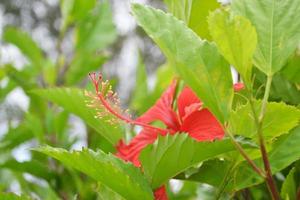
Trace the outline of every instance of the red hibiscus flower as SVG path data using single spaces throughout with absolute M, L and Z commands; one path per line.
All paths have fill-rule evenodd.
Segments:
M 138 158 L 139 154 L 144 147 L 154 142 L 157 138 L 159 134 L 164 135 L 167 133 L 172 134 L 184 132 L 189 134 L 190 136 L 198 141 L 211 141 L 216 139 L 220 139 L 224 136 L 224 132 L 220 124 L 210 111 L 208 109 L 204 108 L 202 103 L 192 90 L 188 87 L 184 87 L 177 99 L 177 112 L 175 109 L 174 97 L 178 81 L 174 80 L 167 90 L 162 95 L 158 101 L 144 114 L 140 117 L 136 119 L 137 122 L 146 123 L 148 124 L 154 121 L 158 120 L 162 122 L 166 125 L 166 131 L 154 131 L 146 127 L 135 137 L 131 141 L 127 146 L 121 141 L 118 147 L 118 151 L 117 156 L 125 160 L 133 162 L 135 166 L 140 166 Z
M 180 93 L 177 99 L 175 99 L 175 94 L 177 86 L 177 80 L 174 80 L 172 83 L 153 106 L 144 114 L 140 117 L 134 120 L 127 116 L 118 106 L 119 101 L 116 96 L 108 87 L 108 82 L 101 82 L 103 77 L 99 76 L 98 79 L 95 74 L 91 74 L 90 76 L 95 86 L 97 97 L 95 98 L 101 101 L 101 109 L 105 108 L 107 112 L 99 112 L 100 118 L 107 114 L 113 114 L 116 118 L 131 124 L 142 126 L 142 131 L 132 139 L 129 144 L 125 144 L 122 139 L 117 146 L 117 151 L 116 156 L 126 161 L 132 162 L 136 166 L 140 168 L 139 155 L 143 148 L 152 143 L 157 139 L 158 135 L 174 134 L 183 132 L 188 134 L 197 141 L 211 141 L 217 139 L 222 139 L 224 136 L 224 132 L 221 125 L 209 110 L 203 107 L 203 104 L 200 100 L 190 88 L 186 86 L 183 89 Z M 168 200 L 164 186 L 157 189 L 154 194 L 156 200 Z M 167 128 L 163 129 L 150 125 L 150 123 L 155 121 L 158 120 L 164 123 Z M 239 85 L 235 90 L 239 90 L 243 87 Z

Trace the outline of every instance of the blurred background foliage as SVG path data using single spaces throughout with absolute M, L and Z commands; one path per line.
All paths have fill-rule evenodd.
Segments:
M 158 69 L 166 60 L 141 29 L 136 29 L 136 24 L 130 13 L 130 2 L 118 0 L 108 1 L 91 0 L 87 1 L 75 0 L 24 0 L 5 0 L 0 2 L 0 32 L 1 36 L 0 73 L 0 112 L 0 192 L 12 192 L 29 196 L 39 199 L 107 199 L 103 192 L 99 195 L 99 190 L 106 191 L 100 184 L 96 184 L 89 178 L 69 168 L 64 167 L 59 163 L 30 149 L 43 144 L 71 149 L 80 149 L 85 146 L 94 149 L 100 148 L 106 152 L 114 152 L 113 145 L 127 132 L 131 132 L 130 127 L 111 129 L 109 124 L 95 119 L 93 110 L 86 107 L 86 100 L 83 93 L 83 89 L 91 90 L 91 85 L 88 79 L 88 72 L 99 71 L 108 79 L 112 80 L 114 87 L 118 91 L 124 107 L 130 106 L 132 113 L 142 114 L 157 99 L 163 90 L 169 83 L 172 77 L 170 69 L 166 64 Z M 157 7 L 166 8 L 161 0 L 147 2 Z M 38 89 L 60 87 L 60 89 L 43 92 Z
M 108 123 L 94 118 L 94 111 L 86 107 L 86 98 L 83 91 L 92 89 L 87 74 L 92 71 L 100 71 L 108 79 L 112 80 L 114 88 L 119 94 L 124 107 L 129 107 L 132 114 L 139 115 L 146 111 L 156 100 L 174 77 L 174 73 L 159 50 L 136 24 L 130 13 L 130 2 L 126 0 L 26 0 L 1 0 L 0 5 L 0 32 L 1 36 L 0 61 L 0 192 L 12 192 L 38 199 L 106 199 L 114 194 L 110 190 L 86 176 L 63 165 L 58 162 L 30 149 L 43 144 L 70 149 L 80 149 L 85 146 L 94 149 L 101 149 L 105 152 L 114 152 L 114 145 L 124 134 L 128 139 L 134 132 L 130 126 L 119 126 L 112 129 Z M 202 38 L 210 40 L 206 19 L 209 12 L 221 5 L 216 1 L 193 1 L 157 0 L 140 0 L 139 3 L 146 3 L 158 8 L 167 9 L 184 22 Z M 278 79 L 272 84 L 271 99 L 277 101 L 284 101 L 292 105 L 299 105 L 300 97 L 298 72 L 289 72 L 295 67 L 289 67 L 300 63 L 300 54 L 296 52 L 287 65 L 274 79 Z M 171 194 L 170 199 L 212 199 L 217 189 L 205 183 L 172 180 L 168 188 Z M 242 199 L 250 193 L 256 199 L 266 199 L 267 188 L 263 184 L 235 193 L 235 199 Z M 265 81 L 265 76 L 256 69 L 255 74 L 255 85 L 257 97 L 261 97 L 261 86 Z M 296 162 L 292 176 L 298 170 L 300 165 Z M 291 167 L 282 172 L 286 177 Z M 8 195 L 6 199 L 14 199 Z M 113 199 L 121 199 L 116 195 Z M 223 199 L 231 198 L 225 195 Z

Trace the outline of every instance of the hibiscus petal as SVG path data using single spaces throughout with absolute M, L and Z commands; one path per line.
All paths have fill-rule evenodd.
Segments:
M 220 124 L 210 111 L 207 109 L 202 109 L 202 110 L 194 112 L 184 119 L 181 129 L 181 132 L 187 132 L 190 136 L 198 141 L 210 141 L 223 138 L 224 134 L 224 132 Z
M 159 134 L 164 135 L 167 133 L 158 133 L 158 132 L 148 128 L 144 128 L 141 132 L 132 139 L 131 142 L 127 145 L 121 140 L 117 146 L 117 151 L 116 156 L 126 161 L 132 162 L 136 167 L 140 167 L 141 165 L 138 159 L 139 155 L 143 148 L 145 148 L 148 144 L 152 144 L 157 138 Z
M 154 194 L 155 198 L 155 200 L 168 200 L 168 196 L 167 195 L 165 186 L 163 186 L 155 190 Z
M 186 108 L 192 108 L 192 110 L 189 109 L 189 113 L 190 113 L 200 108 L 200 106 L 193 106 L 191 107 L 191 105 L 200 105 L 201 101 L 200 100 L 192 90 L 192 89 L 186 86 L 182 91 L 178 97 L 177 102 L 179 115 L 182 120 L 186 115 L 187 114 L 186 109 Z
M 175 79 L 170 86 L 168 88 L 157 101 L 154 106 L 152 106 L 149 110 L 136 120 L 137 121 L 145 123 L 149 123 L 158 120 L 162 121 L 166 126 L 174 130 L 179 130 L 179 124 L 176 113 L 177 112 L 173 111 L 172 107 L 175 91 L 177 85 L 177 81 Z

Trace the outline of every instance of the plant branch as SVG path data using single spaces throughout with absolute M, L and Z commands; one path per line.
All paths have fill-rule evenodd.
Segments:
M 267 79 L 264 96 L 262 102 L 261 108 L 258 118 L 253 104 L 253 99 L 251 94 L 250 101 L 251 107 L 254 117 L 255 122 L 257 127 L 257 132 L 259 140 L 259 143 L 263 161 L 264 167 L 265 168 L 266 180 L 267 184 L 272 196 L 272 199 L 276 200 L 280 200 L 280 197 L 278 192 L 276 186 L 275 182 L 272 176 L 272 173 L 270 164 L 267 152 L 263 135 L 263 123 L 267 107 L 268 98 L 269 98 L 270 91 L 272 80 L 272 76 L 268 76 Z
M 300 200 L 300 186 L 297 191 L 296 200 Z

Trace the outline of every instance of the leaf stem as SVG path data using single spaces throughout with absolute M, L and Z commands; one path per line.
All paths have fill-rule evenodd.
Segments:
M 272 173 L 270 164 L 267 152 L 263 135 L 263 123 L 267 107 L 268 98 L 269 98 L 270 91 L 272 80 L 272 76 L 268 76 L 267 79 L 264 96 L 262 102 L 261 109 L 258 117 L 257 117 L 253 103 L 252 95 L 251 94 L 250 102 L 256 125 L 257 125 L 257 132 L 259 140 L 260 149 L 262 156 L 265 172 L 266 176 L 265 178 L 270 192 L 273 200 L 280 200 L 280 197 L 274 180 L 272 176 Z
M 249 164 L 257 174 L 261 176 L 262 178 L 266 178 L 266 176 L 264 172 L 253 162 L 244 150 L 241 145 L 237 142 L 232 134 L 228 131 L 226 131 L 226 133 L 230 138 L 232 142 L 236 148 L 239 152 Z

